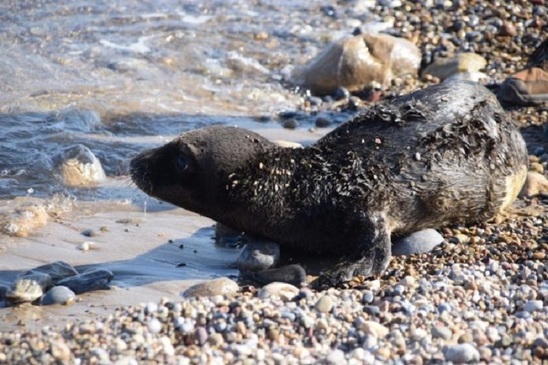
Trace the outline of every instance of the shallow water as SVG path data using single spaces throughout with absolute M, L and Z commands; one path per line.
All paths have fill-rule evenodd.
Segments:
M 294 67 L 305 62 L 330 40 L 352 31 L 353 27 L 372 20 L 364 5 L 367 1 L 348 2 L 344 17 L 335 17 L 323 1 L 177 1 L 173 0 L 135 1 L 105 1 L 3 0 L 0 13 L 0 205 L 9 206 L 16 197 L 36 197 L 55 205 L 73 201 L 68 212 L 30 238 L 0 237 L 0 284 L 8 284 L 18 272 L 57 259 L 85 268 L 94 265 L 111 268 L 115 273 L 114 285 L 119 288 L 143 288 L 132 295 L 142 301 L 150 282 L 161 293 L 179 295 L 181 288 L 165 290 L 165 282 L 236 275 L 232 266 L 237 249 L 216 246 L 211 238 L 213 222 L 171 207 L 156 209 L 159 204 L 138 191 L 127 176 L 127 161 L 140 150 L 162 144 L 183 131 L 211 124 L 237 125 L 254 129 L 270 138 L 309 142 L 322 134 L 306 131 L 312 124 L 303 123 L 297 131 L 282 130 L 276 116 L 279 111 L 294 110 L 302 101 L 302 96 L 284 82 Z M 99 158 L 108 177 L 107 181 L 91 188 L 70 188 L 63 185 L 54 172 L 55 156 L 74 144 L 84 144 Z M 121 233 L 109 233 L 98 238 L 99 249 L 84 255 L 76 247 L 87 239 L 79 233 L 85 228 L 98 228 L 97 220 L 119 228 L 115 221 L 134 214 L 149 222 L 138 228 L 142 232 L 129 240 Z M 174 241 L 183 240 L 190 247 L 202 247 L 183 271 L 175 266 L 185 257 L 175 255 L 159 227 L 164 227 Z M 109 303 L 118 304 L 126 295 L 114 292 Z
M 97 155 L 110 177 L 124 174 L 124 160 L 145 147 L 158 144 L 183 131 L 209 124 L 236 124 L 255 122 L 259 116 L 263 122 L 272 121 L 278 111 L 295 108 L 302 97 L 283 85 L 291 69 L 311 57 L 327 40 L 341 36 L 339 29 L 342 20 L 332 17 L 322 2 L 254 1 L 78 1 L 65 2 L 37 1 L 4 1 L 0 13 L 0 129 L 0 199 L 30 193 L 43 197 L 64 190 L 51 174 L 52 158 L 66 146 L 82 142 Z M 363 7 L 348 6 L 346 18 L 360 24 L 370 19 Z M 73 191 L 76 197 L 87 196 L 89 191 Z

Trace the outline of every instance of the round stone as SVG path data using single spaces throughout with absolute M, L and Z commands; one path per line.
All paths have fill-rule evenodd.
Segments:
M 199 283 L 188 288 L 183 292 L 183 296 L 188 298 L 191 297 L 200 297 L 204 296 L 211 297 L 218 295 L 227 295 L 236 293 L 239 289 L 238 284 L 234 281 L 225 277 L 220 278 Z
M 543 301 L 541 300 L 530 300 L 524 305 L 523 310 L 527 312 L 531 312 L 542 311 L 543 307 Z
M 480 360 L 480 356 L 479 352 L 476 347 L 469 343 L 462 343 L 464 344 L 448 345 L 443 349 L 443 353 L 445 360 L 455 363 L 464 363 L 477 362 Z
M 257 296 L 262 299 L 266 299 L 273 296 L 277 296 L 283 300 L 292 300 L 299 292 L 298 288 L 290 284 L 278 282 L 274 282 L 263 287 L 258 291 Z
M 345 362 L 345 355 L 343 351 L 339 349 L 334 349 L 336 350 L 332 350 L 327 356 L 326 359 L 326 363 L 331 365 L 335 365 L 344 364 Z
M 324 295 L 316 302 L 315 307 L 316 310 L 323 313 L 329 313 L 332 309 L 334 305 L 333 299 L 328 295 Z
M 402 238 L 398 238 L 393 241 L 392 250 L 392 254 L 396 256 L 401 255 L 410 255 L 430 252 L 435 247 L 443 242 L 443 237 L 440 233 L 433 229 L 426 229 L 416 232 L 415 232 L 408 236 Z
M 74 292 L 68 288 L 64 286 L 54 286 L 46 292 L 44 296 L 41 297 L 40 304 L 43 305 L 48 305 L 59 304 L 63 305 L 72 304 L 76 297 Z

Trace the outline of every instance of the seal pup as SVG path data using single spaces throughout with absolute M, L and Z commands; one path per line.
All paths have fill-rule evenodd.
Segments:
M 321 255 L 337 255 L 341 260 L 320 275 L 320 286 L 336 286 L 358 275 L 368 276 L 382 273 L 388 266 L 391 256 L 391 236 L 405 236 L 417 231 L 457 222 L 465 224 L 488 220 L 510 205 L 518 194 L 526 176 L 528 158 L 523 138 L 504 112 L 493 94 L 481 85 L 459 81 L 437 85 L 375 105 L 340 126 L 309 147 L 298 149 L 282 148 L 251 131 L 234 127 L 212 126 L 186 132 L 164 146 L 143 152 L 131 161 L 131 176 L 136 185 L 147 194 L 213 219 L 239 231 L 277 242 L 284 248 Z

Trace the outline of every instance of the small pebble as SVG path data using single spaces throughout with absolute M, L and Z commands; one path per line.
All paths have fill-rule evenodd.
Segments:
M 467 343 L 451 345 L 446 346 L 443 350 L 443 354 L 446 361 L 450 361 L 454 363 L 463 363 L 478 362 L 480 359 L 480 355 L 476 347 L 471 344 Z
M 316 302 L 315 307 L 316 310 L 323 313 L 329 313 L 332 309 L 334 305 L 333 300 L 329 295 L 324 295 Z
M 287 119 L 289 120 L 285 120 L 282 125 L 283 125 L 284 128 L 289 129 L 295 129 L 298 127 L 298 123 L 296 119 Z
M 84 242 L 80 245 L 78 247 L 79 250 L 85 251 L 89 251 L 89 250 L 94 248 L 96 244 L 96 243 L 91 241 L 88 241 Z
M 340 365 L 345 363 L 345 355 L 343 351 L 339 349 L 335 349 L 328 354 L 326 358 L 326 363 L 332 365 Z
M 331 120 L 326 117 L 320 116 L 318 116 L 315 121 L 315 123 L 316 127 L 321 128 L 325 128 L 330 126 L 332 122 L 331 121 Z
M 435 338 L 440 338 L 446 340 L 447 340 L 451 339 L 452 335 L 452 331 L 448 327 L 434 326 L 433 326 L 431 330 L 432 332 L 432 337 Z
M 385 326 L 375 321 L 363 320 L 359 317 L 355 322 L 355 326 L 362 331 L 367 334 L 372 335 L 380 339 L 385 337 L 389 334 L 389 329 Z
M 258 291 L 257 296 L 262 299 L 269 298 L 273 296 L 277 296 L 284 300 L 292 300 L 299 292 L 298 288 L 290 284 L 278 282 L 274 282 L 263 287 Z
M 542 311 L 543 307 L 543 301 L 541 300 L 530 300 L 524 305 L 523 310 L 527 312 L 531 312 Z
M 94 237 L 98 236 L 97 232 L 95 230 L 91 229 L 86 229 L 82 231 L 81 234 L 87 237 Z
M 159 333 L 162 329 L 162 323 L 156 318 L 152 318 L 148 323 L 148 328 L 151 333 L 155 334 Z

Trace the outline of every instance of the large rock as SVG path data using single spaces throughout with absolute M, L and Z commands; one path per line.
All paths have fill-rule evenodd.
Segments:
M 31 274 L 37 272 L 48 274 L 51 278 L 54 284 L 55 283 L 62 279 L 79 274 L 74 267 L 65 262 L 61 261 L 56 261 L 49 264 L 42 265 L 26 272 L 25 275 Z
M 93 269 L 83 273 L 65 278 L 57 282 L 57 286 L 64 286 L 72 290 L 75 294 L 79 294 L 90 291 L 101 289 L 107 289 L 110 282 L 114 276 L 110 270 L 104 269 Z
M 419 49 L 412 43 L 404 39 L 395 37 L 385 34 L 362 34 L 356 36 L 343 38 L 331 44 L 321 53 L 306 65 L 296 70 L 294 77 L 294 82 L 309 90 L 316 95 L 326 95 L 333 94 L 338 87 L 344 87 L 351 91 L 357 91 L 370 87 L 387 87 L 393 77 L 408 74 L 416 74 L 420 65 L 421 57 Z

